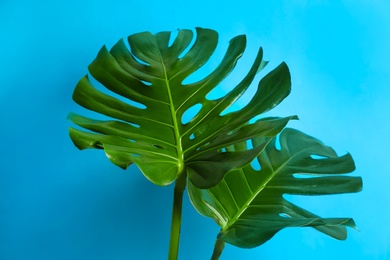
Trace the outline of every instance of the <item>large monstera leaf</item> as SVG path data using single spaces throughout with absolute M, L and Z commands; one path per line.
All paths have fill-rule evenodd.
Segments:
M 285 129 L 280 135 L 280 150 L 276 145 L 276 138 L 273 139 L 257 158 L 261 168 L 257 171 L 250 165 L 238 170 L 229 172 L 218 185 L 210 189 L 199 189 L 190 184 L 188 190 L 192 203 L 199 213 L 214 219 L 222 227 L 218 237 L 224 241 L 239 247 L 248 248 L 259 246 L 271 238 L 280 230 L 287 227 L 312 227 L 330 236 L 341 240 L 345 239 L 347 234 L 345 226 L 355 227 L 354 221 L 350 218 L 322 218 L 282 198 L 284 194 L 307 195 L 318 195 L 348 193 L 361 191 L 362 181 L 360 177 L 344 176 L 355 169 L 353 160 L 349 153 L 340 157 L 332 149 L 316 139 L 293 129 Z M 246 150 L 245 143 L 228 148 L 238 150 Z M 254 145 L 264 142 L 263 137 L 253 139 Z M 301 174 L 305 173 L 306 177 L 302 178 Z
M 208 188 L 217 184 L 228 171 L 240 168 L 250 163 L 274 136 L 278 134 L 292 117 L 265 119 L 257 123 L 249 124 L 250 119 L 271 109 L 282 101 L 290 92 L 290 73 L 284 62 L 258 82 L 258 88 L 252 100 L 241 110 L 223 115 L 222 113 L 242 95 L 251 83 L 256 75 L 268 62 L 263 61 L 261 48 L 249 72 L 234 89 L 221 98 L 212 100 L 205 98 L 232 70 L 243 53 L 246 45 L 246 39 L 244 35 L 237 36 L 230 41 L 228 49 L 222 61 L 210 74 L 197 82 L 184 84 L 183 81 L 205 64 L 216 48 L 219 35 L 213 30 L 197 28 L 195 36 L 192 30 L 179 30 L 175 39 L 170 43 L 171 32 L 164 32 L 153 34 L 146 32 L 128 36 L 129 50 L 122 39 L 109 51 L 104 46 L 89 67 L 90 76 L 83 77 L 76 86 L 73 96 L 74 101 L 86 108 L 111 118 L 107 120 L 96 120 L 71 113 L 68 118 L 84 130 L 70 127 L 70 138 L 79 149 L 94 148 L 103 149 L 110 161 L 124 169 L 134 162 L 145 176 L 155 184 L 166 185 L 174 181 L 184 171 L 195 187 Z M 255 137 L 261 137 L 262 143 L 258 143 L 253 149 L 238 151 L 226 151 L 224 148 Z M 183 113 L 197 105 L 201 105 L 199 112 L 187 123 L 182 122 Z M 90 75 L 102 84 L 108 91 L 99 91 L 91 84 Z M 192 37 L 196 38 L 191 46 Z

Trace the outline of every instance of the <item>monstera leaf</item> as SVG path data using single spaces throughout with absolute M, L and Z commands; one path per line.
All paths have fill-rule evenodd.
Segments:
M 355 227 L 354 221 L 349 218 L 322 218 L 304 209 L 297 206 L 283 198 L 283 194 L 310 195 L 317 195 L 347 193 L 360 191 L 362 187 L 362 181 L 360 177 L 352 177 L 343 175 L 352 171 L 355 167 L 352 157 L 348 154 L 338 157 L 334 150 L 314 138 L 292 129 L 285 129 L 280 135 L 280 150 L 276 145 L 276 138 L 273 139 L 257 158 L 260 165 L 260 170 L 255 170 L 249 165 L 239 170 L 229 172 L 217 186 L 207 190 L 201 190 L 190 184 L 188 191 L 193 205 L 201 214 L 215 219 L 221 228 L 218 238 L 236 246 L 247 248 L 259 246 L 271 238 L 280 230 L 287 227 L 301 227 L 310 226 L 330 236 L 341 240 L 346 238 L 346 226 Z M 246 150 L 245 143 L 228 148 L 232 150 Z M 253 138 L 254 145 L 265 142 L 263 137 Z M 299 176 L 305 173 L 305 177 Z
M 206 97 L 232 70 L 243 53 L 246 45 L 246 39 L 244 35 L 237 36 L 230 41 L 228 49 L 222 61 L 209 75 L 196 82 L 184 84 L 185 80 L 207 62 L 217 46 L 218 34 L 213 30 L 197 28 L 195 43 L 191 44 L 194 34 L 192 30 L 178 30 L 175 40 L 169 31 L 153 34 L 146 32 L 128 36 L 129 50 L 122 39 L 109 51 L 104 46 L 89 67 L 90 76 L 83 77 L 76 86 L 73 96 L 74 101 L 88 109 L 109 117 L 107 120 L 96 120 L 71 113 L 69 119 L 84 130 L 77 128 L 70 128 L 70 136 L 75 145 L 80 149 L 92 148 L 103 149 L 110 161 L 124 169 L 134 162 L 149 180 L 158 185 L 168 185 L 184 172 L 197 188 L 208 188 L 217 184 L 228 171 L 240 168 L 250 163 L 274 136 L 278 134 L 292 117 L 266 119 L 256 123 L 247 124 L 252 118 L 271 109 L 282 101 L 290 92 L 290 73 L 285 63 L 281 64 L 262 79 L 252 100 L 239 111 L 223 114 L 246 90 L 256 75 L 268 62 L 263 61 L 261 48 L 249 72 L 236 87 L 224 96 L 213 100 Z M 256 138 L 262 142 L 257 142 L 253 149 L 238 151 L 227 151 L 223 148 L 251 139 Z M 200 105 L 202 107 L 189 122 L 183 123 L 183 116 L 185 112 Z M 93 86 L 90 80 L 91 76 L 103 85 L 107 90 L 101 91 Z

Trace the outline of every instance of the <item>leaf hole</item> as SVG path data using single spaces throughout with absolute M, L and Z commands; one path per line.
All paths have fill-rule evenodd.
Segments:
M 195 136 L 193 132 L 189 137 L 190 140 L 194 140 L 195 138 Z M 199 149 L 199 148 L 198 147 L 198 149 Z
M 147 108 L 144 104 L 128 99 L 123 98 L 126 99 L 123 101 L 133 106 L 141 109 L 145 109 Z
M 141 155 L 139 154 L 129 154 L 134 157 L 141 158 Z
M 223 116 L 227 114 L 235 112 L 241 110 L 242 107 L 241 107 L 235 102 L 220 113 L 220 116 Z
M 275 136 L 275 149 L 279 151 L 281 150 L 280 135 L 281 134 L 279 134 Z
M 254 160 L 252 160 L 250 164 L 253 169 L 257 171 L 260 171 L 261 170 L 261 166 L 258 159 L 257 160 L 257 156 Z
M 309 156 L 311 157 L 311 158 L 315 160 L 327 159 L 328 157 L 315 154 L 313 154 Z
M 138 124 L 127 122 L 129 124 L 137 128 L 140 128 L 140 125 Z
M 253 149 L 253 146 L 252 141 L 253 140 L 250 139 L 246 140 L 246 146 L 248 150 Z
M 154 148 L 160 149 L 164 149 L 162 146 L 158 145 L 153 145 Z
M 297 173 L 299 174 L 293 174 L 293 177 L 297 179 L 307 179 L 315 177 L 312 175 L 316 175 L 319 176 L 319 174 L 302 173 L 301 173 Z
M 199 69 L 193 73 L 191 74 L 182 81 L 182 84 L 184 87 L 188 85 L 194 84 L 200 81 L 204 78 L 204 72 L 197 72 L 201 70 Z
M 198 103 L 188 109 L 183 113 L 182 118 L 181 120 L 182 124 L 186 124 L 192 120 L 199 112 L 201 110 L 202 106 L 200 103 Z
M 214 88 L 206 95 L 206 99 L 211 100 L 216 100 L 221 98 L 225 96 L 226 95 L 226 91 L 224 91 L 223 87 L 222 87 L 219 85 Z
M 147 86 L 152 86 L 152 83 L 147 81 L 141 80 L 142 83 Z
M 288 214 L 284 213 L 280 213 L 279 216 L 283 218 L 291 218 Z

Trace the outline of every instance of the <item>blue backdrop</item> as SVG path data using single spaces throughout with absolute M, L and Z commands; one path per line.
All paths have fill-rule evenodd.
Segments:
M 361 193 L 340 196 L 291 198 L 296 203 L 325 217 L 354 217 L 360 232 L 349 229 L 349 238 L 345 241 L 336 241 L 309 228 L 285 229 L 260 248 L 248 250 L 227 246 L 221 259 L 390 259 L 389 189 L 390 177 L 387 150 L 390 145 L 389 101 L 390 57 L 390 4 L 387 0 L 367 1 L 195 1 L 81 1 L 69 0 L 45 1 L 1 0 L 0 5 L 0 132 L 1 139 L 0 176 L 0 260 L 103 259 L 166 259 L 170 224 L 172 187 L 157 187 L 148 182 L 134 165 L 127 172 L 113 166 L 100 151 L 77 151 L 68 137 L 68 127 L 72 124 L 65 119 L 69 111 L 85 113 L 70 99 L 75 85 L 87 71 L 87 67 L 104 43 L 110 48 L 119 39 L 141 31 L 156 32 L 181 28 L 192 29 L 197 26 L 215 29 L 220 32 L 220 45 L 209 67 L 215 65 L 224 53 L 229 39 L 239 34 L 246 34 L 248 38 L 247 51 L 238 65 L 238 72 L 222 85 L 220 91 L 225 93 L 241 75 L 250 65 L 259 46 L 264 48 L 266 59 L 271 60 L 269 67 L 274 67 L 285 60 L 292 73 L 293 89 L 291 95 L 270 114 L 281 116 L 296 114 L 301 118 L 290 125 L 322 140 L 342 154 L 350 152 L 356 161 L 357 169 L 353 174 L 363 177 L 364 187 Z M 197 214 L 185 195 L 180 259 L 209 259 L 218 227 L 213 221 Z M 250 89 L 248 94 L 239 101 L 243 106 L 255 89 Z

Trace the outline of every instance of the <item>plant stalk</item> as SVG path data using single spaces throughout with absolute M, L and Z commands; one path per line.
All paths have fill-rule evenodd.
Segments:
M 177 260 L 178 256 L 179 243 L 180 235 L 181 222 L 182 212 L 182 201 L 183 195 L 186 185 L 186 173 L 184 170 L 178 177 L 175 182 L 174 192 L 173 205 L 172 216 L 171 229 L 170 240 L 168 260 Z
M 211 260 L 218 260 L 221 255 L 223 250 L 225 246 L 225 241 L 221 240 L 222 239 L 217 238 L 215 244 L 213 254 L 211 258 Z

